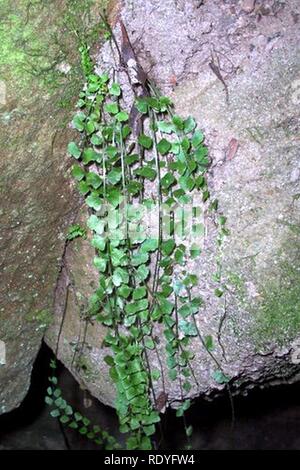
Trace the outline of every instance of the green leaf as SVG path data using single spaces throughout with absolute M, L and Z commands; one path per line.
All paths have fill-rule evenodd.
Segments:
M 136 437 L 130 437 L 126 442 L 127 450 L 133 450 L 138 449 L 139 445 L 138 441 Z
M 129 155 L 125 157 L 125 163 L 128 165 L 133 165 L 131 164 L 135 163 L 139 161 L 139 155 L 135 154 L 131 155 Z
M 146 134 L 142 134 L 138 137 L 138 141 L 141 146 L 149 150 L 153 145 L 153 141 L 150 137 L 145 135 Z
M 116 188 L 112 187 L 113 188 L 108 188 L 107 193 L 107 199 L 109 203 L 116 207 L 120 204 L 123 199 L 123 197 L 120 191 Z
M 72 421 L 68 426 L 70 427 L 68 428 L 74 429 L 78 429 L 78 423 L 77 425 L 76 421 Z
M 200 130 L 196 130 L 193 136 L 192 140 L 192 144 L 194 148 L 196 148 L 202 143 L 204 139 L 204 135 L 203 134 Z
M 133 293 L 133 298 L 134 300 L 138 300 L 144 298 L 146 296 L 147 292 L 147 291 L 146 287 L 139 287 L 135 289 Z
M 70 418 L 66 415 L 64 415 L 60 417 L 60 419 L 61 423 L 66 424 L 69 420 L 70 422 Z
M 167 298 L 172 294 L 173 290 L 172 286 L 171 286 L 167 284 L 168 285 L 162 285 L 162 289 L 159 293 L 159 297 L 163 296 L 163 297 Z
M 89 426 L 90 425 L 90 421 L 87 417 L 83 417 L 82 421 L 85 426 Z
M 155 179 L 157 174 L 155 170 L 152 168 L 148 166 L 146 166 L 140 169 L 136 170 L 135 174 L 136 174 L 152 181 Z
M 196 286 L 198 282 L 198 276 L 194 274 L 190 274 L 186 276 L 183 282 L 185 286 L 189 287 Z
M 210 195 L 210 194 L 208 190 L 204 190 L 206 191 L 203 191 L 202 198 L 203 202 L 205 202 L 209 199 Z
M 168 189 L 176 180 L 174 176 L 171 172 L 168 172 L 162 177 L 161 182 L 162 187 Z
M 123 266 L 127 265 L 128 261 L 126 254 L 124 250 L 120 249 L 114 247 L 114 248 L 111 249 L 111 260 L 112 264 L 114 267 Z
M 122 279 L 121 275 L 117 272 L 115 272 L 112 277 L 112 281 L 115 286 L 118 287 L 122 284 Z
M 129 117 L 128 113 L 127 113 L 123 111 L 119 112 L 116 116 L 116 119 L 120 122 L 124 122 L 128 121 Z
M 147 114 L 148 110 L 148 105 L 147 101 L 143 98 L 138 98 L 135 103 L 135 106 L 139 112 L 143 114 Z
M 99 154 L 96 153 L 93 148 L 85 148 L 83 152 L 83 159 L 82 159 L 84 164 L 87 164 L 93 161 L 97 161 Z
M 179 308 L 178 312 L 184 319 L 191 315 L 193 312 L 192 305 L 191 307 L 190 303 L 188 303 L 183 305 Z
M 118 153 L 118 149 L 117 147 L 113 145 L 109 145 L 106 149 L 106 152 L 108 156 L 109 157 L 113 159 Z
M 134 418 L 133 417 L 130 421 L 130 426 L 131 430 L 135 430 L 139 428 L 140 427 L 140 423 L 138 419 Z
M 149 338 L 145 339 L 145 344 L 146 348 L 151 350 L 155 349 L 155 344 L 152 338 Z
M 157 369 L 155 369 L 151 371 L 151 374 L 152 380 L 156 381 L 160 379 L 161 375 L 160 371 Z
M 130 181 L 127 186 L 128 193 L 134 195 L 135 195 L 140 192 L 143 188 L 143 186 L 140 182 L 136 181 Z
M 86 199 L 86 204 L 93 209 L 97 211 L 98 210 L 101 208 L 102 202 L 102 201 L 96 192 L 92 192 Z
M 124 140 L 131 134 L 131 129 L 129 125 L 124 125 L 122 129 L 122 136 Z
M 160 154 L 162 155 L 166 155 L 170 150 L 172 146 L 170 142 L 163 138 L 163 140 L 162 138 L 158 144 L 157 143 L 157 148 Z
M 48 396 L 46 396 L 45 399 L 45 403 L 51 406 L 53 403 L 53 399 Z
M 110 183 L 114 185 L 119 182 L 122 178 L 122 172 L 121 168 L 114 168 L 108 173 L 107 178 Z
M 116 269 L 113 274 L 112 279 L 115 286 L 118 287 L 122 284 L 127 284 L 129 281 L 129 276 L 128 272 L 124 269 L 119 267 L 119 268 Z
M 101 272 L 105 272 L 107 264 L 107 263 L 106 259 L 95 256 L 93 262 L 95 267 Z
M 73 410 L 71 406 L 69 404 L 65 409 L 65 413 L 68 415 L 73 415 Z
M 152 449 L 152 445 L 151 440 L 149 437 L 145 436 L 143 436 L 141 440 L 140 447 L 141 450 L 150 450 Z
M 158 129 L 162 132 L 169 134 L 171 134 L 174 130 L 174 125 L 172 123 L 165 121 L 158 121 L 157 124 Z
M 153 424 L 149 426 L 143 426 L 143 430 L 146 435 L 146 436 L 150 436 L 154 434 L 155 432 L 155 425 Z M 148 446 L 147 448 L 149 448 Z
M 159 301 L 159 307 L 163 314 L 169 315 L 173 312 L 174 308 L 174 303 L 164 298 L 160 298 Z M 173 320 L 172 320 L 173 322 L 175 321 Z
M 85 175 L 85 171 L 78 165 L 74 165 L 72 168 L 72 175 L 77 181 L 81 181 L 84 177 Z
M 181 188 L 185 191 L 192 191 L 195 185 L 195 181 L 193 177 L 189 176 L 181 176 L 179 179 L 179 183 Z
M 214 290 L 215 295 L 220 298 L 221 297 L 222 297 L 224 292 L 220 289 L 218 288 Z
M 136 280 L 141 282 L 145 281 L 148 277 L 150 272 L 150 270 L 147 266 L 143 265 L 140 265 L 136 271 Z
M 186 428 L 186 435 L 187 437 L 191 437 L 193 432 L 193 428 L 190 424 L 190 426 Z
M 82 416 L 79 412 L 75 412 L 74 417 L 76 421 L 81 421 L 83 417 Z
M 196 188 L 199 189 L 204 188 L 206 184 L 205 176 L 201 175 L 199 176 L 195 179 Z
M 189 398 L 187 401 L 186 399 L 182 405 L 183 410 L 186 411 L 191 407 L 191 401 Z
M 60 397 L 62 392 L 61 393 L 61 389 L 58 388 L 54 390 L 54 393 L 53 393 L 56 398 Z
M 105 105 L 105 110 L 110 114 L 114 115 L 118 113 L 119 112 L 119 108 L 117 103 L 109 103 Z
M 130 314 L 134 314 L 140 311 L 145 310 L 148 306 L 148 299 L 144 299 L 126 304 L 125 309 L 126 313 L 130 315 Z
M 73 125 L 77 130 L 81 132 L 84 131 L 84 122 L 86 118 L 85 114 L 83 113 L 79 113 L 75 116 L 74 117 L 72 123 Z
M 151 252 L 155 251 L 158 247 L 158 239 L 153 238 L 151 239 L 146 239 L 142 244 L 140 250 L 141 253 Z
M 182 265 L 183 263 L 184 265 L 185 257 L 185 246 L 183 250 L 181 247 L 178 247 L 175 252 L 174 258 L 177 263 Z
M 79 159 L 81 155 L 81 151 L 75 142 L 70 142 L 68 145 L 68 153 L 72 156 L 77 159 Z
M 183 384 L 183 388 L 187 393 L 191 390 L 192 386 L 191 386 L 190 382 L 184 382 Z
M 94 189 L 98 189 L 101 186 L 102 182 L 101 178 L 97 174 L 93 172 L 89 172 L 86 177 L 86 181 L 88 185 L 92 186 Z
M 111 367 L 115 365 L 115 362 L 112 356 L 107 355 L 107 356 L 104 357 L 104 362 Z
M 159 99 L 160 107 L 160 111 L 163 112 L 167 111 L 167 109 L 173 106 L 173 104 L 170 98 L 166 96 L 161 96 Z
M 118 294 L 119 295 L 124 298 L 128 298 L 132 291 L 132 290 L 129 286 L 125 285 L 123 285 L 117 290 Z
M 132 256 L 131 261 L 132 266 L 136 266 L 135 267 L 145 263 L 148 261 L 149 257 L 148 253 L 145 253 L 141 252 L 143 253 L 138 253 Z
M 67 240 L 72 240 L 78 237 L 86 237 L 86 230 L 83 228 L 78 224 L 73 224 L 75 225 L 71 225 L 68 229 Z
M 176 369 L 171 369 L 170 371 L 169 369 L 168 375 L 171 381 L 172 379 L 172 381 L 176 380 L 177 376 L 177 372 Z
M 206 349 L 211 352 L 212 351 L 214 350 L 214 344 L 213 339 L 211 335 L 207 335 L 206 337 L 205 335 L 204 341 Z
M 230 381 L 230 377 L 224 374 L 221 370 L 217 370 L 212 374 L 212 378 L 218 383 L 221 384 L 225 384 L 229 382 Z
M 91 143 L 94 145 L 98 146 L 102 144 L 103 143 L 103 139 L 99 136 L 96 134 L 94 134 L 91 138 Z
M 87 184 L 85 180 L 84 182 L 83 180 L 78 184 L 78 188 L 79 192 L 83 195 L 86 195 L 90 190 L 90 188 L 88 184 Z
M 114 96 L 120 96 L 121 94 L 121 89 L 119 84 L 117 83 L 113 83 L 109 90 L 109 93 Z
M 196 125 L 196 123 L 193 117 L 189 116 L 184 122 L 184 132 L 187 134 L 191 132 L 195 129 Z
M 103 220 L 99 219 L 95 214 L 91 215 L 87 221 L 87 227 L 94 231 L 98 234 L 100 235 L 103 233 L 104 229 L 104 224 Z
M 201 249 L 194 244 L 193 243 L 190 249 L 190 254 L 192 259 L 194 259 L 201 255 Z
M 85 128 L 87 135 L 90 135 L 95 132 L 96 129 L 95 124 L 93 121 L 89 121 L 86 125 Z
M 151 108 L 157 111 L 161 110 L 160 109 L 160 103 L 158 99 L 152 96 L 151 97 L 147 97 L 146 99 L 149 106 Z
M 194 323 L 181 319 L 180 321 L 179 319 L 179 328 L 185 336 L 197 336 L 197 330 Z
M 174 125 L 175 125 L 177 129 L 182 130 L 184 129 L 184 122 L 182 118 L 176 115 L 174 117 L 173 115 L 172 121 Z
M 53 418 L 59 417 L 60 415 L 60 411 L 57 409 L 55 409 L 51 411 L 50 414 Z
M 162 252 L 165 256 L 167 256 L 171 255 L 174 250 L 176 246 L 176 244 L 174 240 L 173 239 L 169 239 L 161 244 L 161 248 Z

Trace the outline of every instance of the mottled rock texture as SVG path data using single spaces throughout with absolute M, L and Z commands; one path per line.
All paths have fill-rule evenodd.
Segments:
M 299 48 L 299 3 L 293 0 L 285 1 L 256 2 L 176 0 L 159 1 L 127 0 L 120 5 L 120 13 L 143 67 L 164 93 L 173 97 L 178 114 L 195 116 L 199 125 L 204 131 L 212 162 L 209 178 L 212 195 L 218 198 L 221 210 L 227 218 L 230 234 L 222 250 L 223 278 L 228 288 L 222 299 L 216 299 L 211 274 L 216 268 L 215 231 L 209 216 L 206 221 L 208 233 L 201 262 L 190 263 L 189 269 L 200 275 L 199 291 L 205 300 L 205 307 L 198 316 L 198 325 L 203 335 L 213 335 L 215 346 L 214 353 L 225 371 L 232 379 L 233 388 L 242 391 L 255 385 L 297 380 L 300 367 L 292 361 L 295 341 L 300 333 L 299 205 L 300 201 L 299 154 L 299 97 L 300 93 Z M 101 346 L 104 333 L 99 325 L 85 325 L 79 314 L 85 311 L 89 296 L 98 279 L 91 265 L 93 252 L 86 241 L 76 240 L 67 250 L 61 288 L 67 296 L 66 305 L 58 295 L 55 322 L 47 332 L 47 342 L 55 348 L 64 311 L 65 313 L 58 355 L 81 382 L 105 403 L 113 404 L 113 396 L 103 359 L 106 353 Z M 196 356 L 193 365 L 198 382 L 190 392 L 191 396 L 212 395 L 222 388 L 212 377 L 217 366 L 196 339 L 193 345 Z M 106 45 L 97 59 L 101 70 L 115 65 L 111 49 Z M 170 400 L 175 400 L 179 397 L 178 383 L 165 383 Z M 224 86 L 210 66 L 212 62 L 217 66 L 228 88 L 228 100 Z M 164 344 L 160 342 L 159 349 L 162 362 Z M 127 81 L 120 70 L 118 79 Z M 157 358 L 153 355 L 153 364 L 158 365 Z M 116 38 L 121 36 L 116 26 Z
M 45 330 L 52 318 L 54 292 L 65 244 L 66 229 L 77 211 L 78 201 L 69 173 L 70 162 L 66 155 L 66 146 L 73 133 L 68 126 L 76 96 L 82 85 L 78 54 L 78 42 L 72 30 L 78 25 L 78 33 L 83 34 L 87 23 L 95 24 L 97 16 L 95 10 L 92 21 L 88 17 L 88 1 L 53 1 L 2 0 L 0 6 L 0 144 L 1 148 L 0 173 L 1 212 L 0 259 L 1 280 L 0 295 L 0 340 L 6 345 L 6 354 L 0 361 L 0 413 L 6 412 L 20 404 L 29 387 L 31 370 Z

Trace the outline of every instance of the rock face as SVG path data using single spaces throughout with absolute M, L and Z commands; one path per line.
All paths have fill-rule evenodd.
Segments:
M 0 309 L 0 414 L 18 406 L 24 397 L 29 386 L 31 370 L 45 330 L 53 316 L 53 297 L 65 244 L 66 227 L 70 224 L 77 210 L 78 199 L 69 174 L 70 161 L 66 157 L 66 146 L 73 132 L 67 127 L 73 108 L 73 99 L 81 87 L 82 78 L 79 71 L 77 45 L 68 28 L 72 18 L 82 22 L 83 6 L 77 12 L 75 2 L 64 1 L 38 2 L 3 0 L 0 6 L 1 25 L 0 30 L 0 132 L 1 154 L 0 168 L 1 214 L 1 247 L 0 264 L 1 268 Z
M 211 192 L 219 201 L 220 209 L 227 218 L 230 234 L 222 251 L 223 276 L 227 286 L 226 294 L 218 300 L 213 294 L 214 285 L 210 278 L 216 264 L 213 223 L 208 216 L 206 223 L 209 235 L 200 263 L 188 266 L 200 276 L 199 292 L 205 300 L 205 307 L 198 316 L 198 326 L 204 336 L 212 335 L 215 346 L 214 353 L 235 388 L 241 390 L 254 385 L 296 380 L 299 374 L 298 340 L 300 332 L 299 215 L 300 192 L 299 129 L 300 74 L 299 69 L 299 4 L 297 0 L 257 2 L 175 0 L 125 0 L 119 9 L 136 51 L 145 69 L 162 90 L 174 99 L 178 114 L 194 115 L 205 134 L 212 161 L 209 180 Z M 77 2 L 55 2 L 37 7 L 26 1 L 4 2 L 0 3 L 1 16 L 9 19 L 1 25 L 1 63 L 0 104 L 2 157 L 1 162 L 1 265 L 2 275 L 0 325 L 0 413 L 8 411 L 20 403 L 28 387 L 32 365 L 54 306 L 55 318 L 47 333 L 46 340 L 79 381 L 104 403 L 113 404 L 113 388 L 102 359 L 106 353 L 101 346 L 105 331 L 98 325 L 87 324 L 84 319 L 88 299 L 96 285 L 97 275 L 92 267 L 93 251 L 86 240 L 76 240 L 68 246 L 62 261 L 65 244 L 64 230 L 73 218 L 78 204 L 69 173 L 64 151 L 71 131 L 61 131 L 68 121 L 65 92 L 60 92 L 76 81 L 69 66 L 74 58 L 60 52 L 75 49 L 71 44 L 55 49 L 48 64 L 49 53 L 56 37 L 68 37 L 59 21 Z M 196 340 L 193 346 L 196 355 L 193 366 L 197 380 L 189 396 L 211 395 L 223 388 L 214 378 L 215 363 Z M 113 58 L 108 46 L 99 55 L 100 68 L 113 64 Z M 178 384 L 165 382 L 170 401 L 178 399 Z M 34 54 L 44 31 L 39 62 Z M 33 46 L 18 52 L 15 44 L 28 43 Z M 164 346 L 162 342 L 159 347 L 160 358 L 164 365 Z M 228 89 L 228 99 L 224 85 L 215 71 L 219 70 Z M 26 38 L 18 36 L 23 27 L 28 28 Z M 157 366 L 157 357 L 151 357 L 152 363 Z M 70 88 L 71 97 L 79 90 Z M 78 220 L 86 219 L 84 210 Z
M 203 335 L 212 335 L 215 346 L 214 353 L 236 390 L 242 391 L 252 386 L 297 380 L 299 375 L 297 338 L 300 334 L 300 316 L 299 215 L 300 193 L 299 125 L 300 82 L 299 59 L 299 1 L 293 0 L 284 2 L 270 1 L 266 7 L 265 2 L 173 0 L 158 1 L 127 0 L 119 10 L 143 67 L 164 93 L 173 97 L 177 114 L 193 115 L 204 132 L 212 161 L 209 180 L 211 193 L 219 200 L 220 209 L 227 218 L 230 234 L 222 250 L 223 279 L 228 288 L 222 298 L 216 300 L 211 274 L 216 268 L 216 252 L 212 241 L 215 235 L 209 216 L 206 222 L 211 239 L 207 240 L 200 264 L 192 264 L 188 267 L 200 276 L 199 292 L 205 300 L 205 307 L 198 317 L 198 326 Z M 60 330 L 58 355 L 79 381 L 104 403 L 113 404 L 112 388 L 103 359 L 106 353 L 100 345 L 105 333 L 99 325 L 86 324 L 83 318 L 89 296 L 98 281 L 91 263 L 93 252 L 87 240 L 76 240 L 68 247 L 57 296 L 55 321 L 46 334 L 47 343 L 55 350 Z M 211 395 L 223 388 L 213 377 L 216 364 L 196 340 L 192 349 L 197 352 L 193 365 L 198 384 L 190 391 L 189 396 Z M 113 65 L 111 50 L 106 46 L 98 58 L 100 69 Z M 178 399 L 178 387 L 176 383 L 165 383 L 170 401 Z M 163 343 L 159 348 L 162 362 L 164 357 Z M 224 82 L 215 73 L 217 67 Z M 115 32 L 118 39 L 120 34 L 117 26 Z M 153 365 L 158 360 L 152 356 Z M 81 219 L 86 217 L 83 209 Z

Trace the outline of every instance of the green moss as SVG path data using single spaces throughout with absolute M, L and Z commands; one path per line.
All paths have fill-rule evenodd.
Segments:
M 232 271 L 227 273 L 227 283 L 234 288 L 234 290 L 236 294 L 241 301 L 245 299 L 246 292 L 245 283 L 241 275 L 240 275 Z
M 76 360 L 75 361 L 75 368 L 80 370 L 84 377 L 88 380 L 94 380 L 97 375 L 94 370 L 94 366 L 91 363 L 88 358 L 82 355 Z
M 40 99 L 42 93 L 55 94 L 54 99 L 65 109 L 70 107 L 82 85 L 83 77 L 81 70 L 78 49 L 82 41 L 91 44 L 101 37 L 102 30 L 99 13 L 99 8 L 106 4 L 106 0 L 1 0 L 0 7 L 0 15 L 3 20 L 0 24 L 0 78 L 5 81 L 9 92 L 19 99 L 25 96 L 35 98 L 37 95 Z M 60 68 L 60 64 L 68 64 L 70 71 L 66 74 Z
M 38 311 L 30 312 L 26 315 L 26 320 L 30 322 L 34 322 L 38 323 L 40 327 L 47 328 L 52 323 L 53 317 L 53 316 L 50 311 L 46 310 L 42 310 Z
M 261 306 L 256 314 L 256 325 L 254 334 L 260 345 L 272 341 L 276 342 L 276 344 L 283 345 L 293 340 L 300 332 L 300 268 L 286 263 L 281 266 L 281 277 L 277 280 L 275 279 L 268 282 L 262 293 L 263 300 Z

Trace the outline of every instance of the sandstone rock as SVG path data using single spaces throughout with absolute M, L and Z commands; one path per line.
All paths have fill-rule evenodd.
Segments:
M 247 13 L 252 13 L 255 7 L 256 0 L 243 0 L 241 4 L 241 9 Z
M 71 181 L 69 169 L 71 162 L 66 157 L 66 146 L 73 133 L 67 125 L 73 112 L 73 98 L 81 88 L 81 76 L 78 61 L 77 44 L 72 35 L 66 33 L 68 27 L 66 13 L 72 16 L 72 2 L 35 2 L 3 0 L 0 6 L 1 25 L 0 32 L 0 133 L 1 155 L 0 167 L 1 217 L 0 259 L 1 273 L 0 304 L 0 413 L 7 412 L 19 405 L 28 390 L 32 366 L 41 343 L 43 335 L 53 316 L 53 297 L 65 244 L 66 230 L 77 210 L 78 198 Z M 72 67 L 67 77 L 55 67 L 57 63 L 65 63 Z M 77 11 L 79 21 L 81 13 Z

